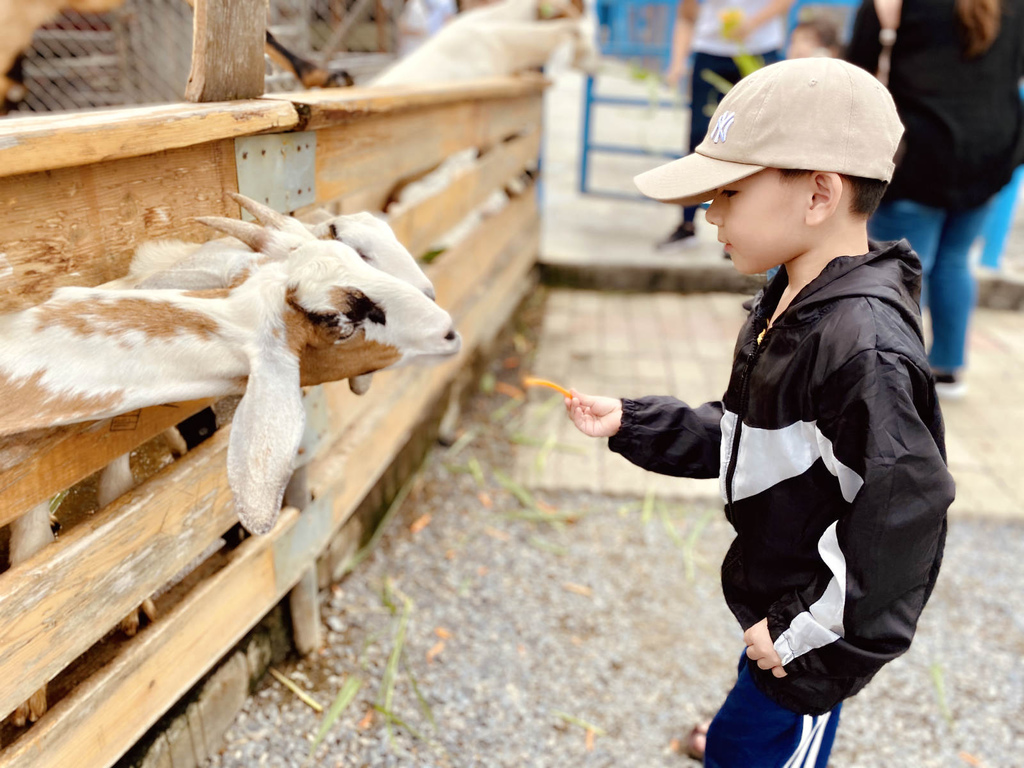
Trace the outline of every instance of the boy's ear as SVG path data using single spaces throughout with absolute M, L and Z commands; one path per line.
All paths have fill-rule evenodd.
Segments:
M 810 196 L 808 208 L 806 209 L 805 220 L 809 226 L 817 226 L 830 219 L 840 208 L 848 191 L 840 174 L 832 172 L 813 172 L 808 179 Z

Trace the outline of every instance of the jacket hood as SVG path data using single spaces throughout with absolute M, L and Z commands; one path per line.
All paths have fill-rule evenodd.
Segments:
M 819 275 L 802 289 L 778 321 L 776 325 L 794 325 L 815 320 L 825 310 L 825 306 L 844 298 L 872 298 L 883 301 L 896 309 L 922 338 L 921 315 L 919 305 L 922 280 L 922 268 L 919 258 L 905 239 L 897 242 L 885 243 L 869 243 L 871 249 L 867 254 L 838 257 L 829 262 Z M 776 306 L 789 280 L 785 269 L 781 269 L 765 288 L 754 305 L 753 312 Z

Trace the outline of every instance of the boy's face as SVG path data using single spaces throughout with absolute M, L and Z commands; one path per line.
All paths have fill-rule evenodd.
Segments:
M 780 173 L 774 169 L 767 169 L 725 187 L 718 191 L 706 213 L 706 220 L 718 228 L 718 240 L 724 244 L 738 271 L 744 274 L 756 274 L 789 261 L 805 250 L 805 225 L 806 195 L 803 185 L 783 182 Z

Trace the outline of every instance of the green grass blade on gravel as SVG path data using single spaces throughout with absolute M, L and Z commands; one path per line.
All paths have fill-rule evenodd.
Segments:
M 606 735 L 605 731 L 599 727 L 581 719 L 559 710 L 552 710 L 553 715 L 562 719 L 571 724 L 592 732 L 597 735 L 602 736 Z
M 398 621 L 398 625 L 395 636 L 394 646 L 387 662 L 382 680 L 380 695 L 382 712 L 388 713 L 387 726 L 389 741 L 394 742 L 394 736 L 392 728 L 392 715 L 394 694 L 400 657 L 403 651 L 406 634 L 413 603 L 409 598 L 405 596 L 403 609 Z
M 952 729 L 955 724 L 954 718 L 949 708 L 945 689 L 944 678 L 944 672 L 942 666 L 939 662 L 935 662 L 930 665 L 929 670 L 932 682 L 935 689 L 937 701 L 940 711 L 948 726 Z
M 698 541 L 701 534 L 712 519 L 719 513 L 717 510 L 711 509 L 704 513 L 696 522 L 693 528 L 686 537 L 684 545 L 682 549 L 683 554 L 686 578 L 689 583 L 693 583 L 695 579 L 695 559 Z
M 482 467 L 476 457 L 471 457 L 468 463 L 468 469 L 478 487 L 482 489 L 486 487 L 486 481 Z
M 669 513 L 668 506 L 659 500 L 657 507 L 660 519 L 669 538 L 675 546 L 681 549 L 685 548 L 685 543 Z
M 420 474 L 415 472 L 401 488 L 398 492 L 374 531 L 369 541 L 348 559 L 342 569 L 342 576 L 353 570 L 371 554 L 382 535 L 388 524 L 402 506 L 412 489 Z
M 306 759 L 305 766 L 311 765 L 316 751 L 333 725 L 355 698 L 362 684 L 362 680 L 350 676 L 346 680 L 322 721 Z
M 557 436 L 555 432 L 551 432 L 543 443 L 535 458 L 534 467 L 539 474 L 544 471 L 549 456 L 551 452 L 555 447 L 557 443 Z
M 565 547 L 546 540 L 538 536 L 533 536 L 529 538 L 529 543 L 536 548 L 559 556 L 566 556 L 570 551 Z
M 520 503 L 525 508 L 539 511 L 539 507 L 533 495 L 520 484 L 499 470 L 493 470 L 494 477 L 500 485 L 511 493 Z
M 475 427 L 467 429 L 445 452 L 446 459 L 453 459 L 473 441 L 479 434 L 479 430 Z
M 273 667 L 268 668 L 271 675 L 291 691 L 302 701 L 319 714 L 323 712 L 323 707 L 312 697 L 304 691 L 293 681 Z
M 491 421 L 501 424 L 515 411 L 524 405 L 525 400 L 519 399 L 509 399 L 508 401 L 491 413 L 490 417 Z
M 437 725 L 434 717 L 432 709 L 426 699 L 423 695 L 418 685 L 416 678 L 407 665 L 403 663 L 403 666 L 422 710 L 433 728 L 436 730 Z
M 656 497 L 654 490 L 650 487 L 648 487 L 645 494 L 641 510 L 641 522 L 644 526 L 649 522 L 653 514 Z

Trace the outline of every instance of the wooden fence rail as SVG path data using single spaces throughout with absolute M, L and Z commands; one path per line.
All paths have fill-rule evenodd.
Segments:
M 314 500 L 305 510 L 286 510 L 272 533 L 223 549 L 188 586 L 163 599 L 161 617 L 130 640 L 109 635 L 120 619 L 236 525 L 224 462 L 229 426 L 124 496 L 65 529 L 54 543 L 0 576 L 0 719 L 6 716 L 43 684 L 72 674 L 42 720 L 21 732 L 4 726 L 9 742 L 0 752 L 0 766 L 110 766 L 292 588 L 315 563 L 479 345 L 494 335 L 529 288 L 539 245 L 539 213 L 531 189 L 469 232 L 427 267 L 439 304 L 450 311 L 464 339 L 463 352 L 441 366 L 378 373 L 368 396 L 356 398 L 343 381 L 318 388 L 320 438 L 307 470 Z M 207 240 L 212 234 L 191 220 L 198 215 L 240 215 L 225 193 L 239 190 L 235 140 L 252 135 L 308 131 L 315 133 L 314 202 L 337 212 L 380 208 L 403 181 L 428 171 L 455 152 L 475 146 L 484 153 L 478 163 L 456 174 L 443 190 L 405 209 L 391 223 L 413 254 L 423 253 L 492 194 L 538 163 L 543 80 L 507 79 L 388 92 L 352 90 L 228 103 L 124 110 L 88 116 L 10 120 L 0 125 L 0 312 L 36 305 L 61 285 L 95 286 L 124 274 L 136 246 L 155 237 Z M 116 419 L 32 433 L 0 444 L 0 525 L 9 524 L 36 504 L 80 481 L 211 402 L 200 401 L 143 409 L 125 429 Z

